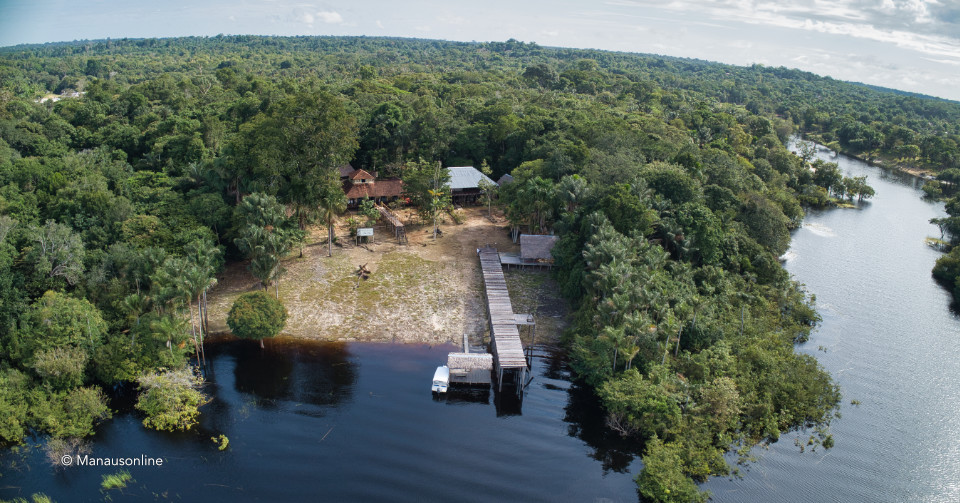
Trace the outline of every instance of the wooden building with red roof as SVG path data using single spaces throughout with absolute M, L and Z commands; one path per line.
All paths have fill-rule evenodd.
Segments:
M 348 207 L 356 207 L 364 198 L 369 198 L 379 203 L 385 203 L 399 198 L 402 192 L 402 181 L 398 179 L 392 179 L 376 180 L 376 176 L 362 169 L 350 172 L 342 186 L 348 200 Z

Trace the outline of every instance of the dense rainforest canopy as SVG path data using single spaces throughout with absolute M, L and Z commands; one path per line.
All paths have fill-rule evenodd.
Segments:
M 960 104 L 874 89 L 783 68 L 739 67 L 665 57 L 542 47 L 521 42 L 465 43 L 374 38 L 216 36 L 201 38 L 90 41 L 0 49 L 0 367 L 0 440 L 16 444 L 32 431 L 59 437 L 83 437 L 110 414 L 102 388 L 117 383 L 140 383 L 146 425 L 166 429 L 188 428 L 196 415 L 190 410 L 164 410 L 162 397 L 195 407 L 205 402 L 191 373 L 171 378 L 194 357 L 202 362 L 206 293 L 225 260 L 251 259 L 251 271 L 265 287 L 282 278 L 282 256 L 295 251 L 312 221 L 330 227 L 345 205 L 336 168 L 344 162 L 386 176 L 410 177 L 427 164 L 490 166 L 494 180 L 510 172 L 515 181 L 499 189 L 498 200 L 515 230 L 557 234 L 557 280 L 577 311 L 566 340 L 578 378 L 596 390 L 612 428 L 642 447 L 645 469 L 637 478 L 640 495 L 652 501 L 702 501 L 695 482 L 730 471 L 723 453 L 777 439 L 782 431 L 813 426 L 826 447 L 833 442 L 825 430 L 839 403 L 839 391 L 814 358 L 793 352 L 819 319 L 810 296 L 784 272 L 778 260 L 804 215 L 803 205 L 830 205 L 835 197 L 868 197 L 873 192 L 824 163 L 815 172 L 783 146 L 790 135 L 799 131 L 853 153 L 940 170 L 960 167 Z

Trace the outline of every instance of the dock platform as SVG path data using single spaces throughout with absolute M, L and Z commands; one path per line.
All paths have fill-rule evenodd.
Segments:
M 498 386 L 502 389 L 504 373 L 512 374 L 516 380 L 518 394 L 522 389 L 528 368 L 528 364 L 519 333 L 516 314 L 514 313 L 503 273 L 503 268 L 498 251 L 493 247 L 487 246 L 478 250 L 484 283 L 491 337 L 491 350 L 493 355 L 494 367 L 498 380 Z

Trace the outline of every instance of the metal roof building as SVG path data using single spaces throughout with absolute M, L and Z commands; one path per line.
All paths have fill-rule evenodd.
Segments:
M 477 189 L 481 180 L 485 180 L 492 185 L 496 184 L 491 179 L 472 166 L 466 166 L 462 167 L 447 167 L 450 177 L 450 190 Z

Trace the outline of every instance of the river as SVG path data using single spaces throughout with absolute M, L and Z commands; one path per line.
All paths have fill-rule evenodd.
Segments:
M 522 501 L 584 501 L 637 502 L 633 476 L 642 466 L 635 453 L 620 451 L 618 438 L 605 430 L 589 393 L 572 385 L 564 356 L 549 346 L 539 346 L 534 357 L 534 378 L 521 405 L 511 393 L 501 397 L 491 390 L 453 393 L 439 400 L 429 392 L 433 371 L 456 347 L 361 343 L 316 343 L 276 339 L 263 351 L 256 342 L 238 341 L 210 344 L 207 353 L 210 364 L 207 392 L 215 399 L 202 409 L 201 422 L 192 432 L 173 434 L 146 430 L 122 398 L 113 404 L 122 411 L 96 431 L 89 455 L 100 457 L 161 457 L 163 465 L 128 469 L 135 480 L 125 490 L 108 492 L 113 501 Z M 119 468 L 52 466 L 45 458 L 40 441 L 34 440 L 23 450 L 0 454 L 0 500 L 42 492 L 59 502 L 103 500 L 99 486 L 102 474 L 118 472 Z M 209 437 L 224 434 L 230 439 L 229 448 L 221 453 Z
M 806 434 L 787 433 L 768 450 L 754 449 L 760 460 L 747 468 L 741 480 L 716 479 L 704 485 L 718 502 L 767 501 L 800 502 L 960 502 L 960 320 L 950 308 L 950 295 L 933 281 L 930 272 L 940 253 L 925 245 L 925 237 L 939 237 L 939 230 L 927 221 L 945 215 L 942 204 L 921 200 L 922 179 L 878 168 L 845 156 L 833 157 L 827 150 L 818 150 L 818 157 L 838 163 L 845 176 L 866 176 L 878 195 L 857 209 L 808 210 L 803 227 L 795 232 L 784 266 L 815 295 L 823 323 L 799 350 L 814 355 L 840 384 L 843 396 L 842 417 L 831 424 L 836 446 L 828 451 L 800 452 L 793 440 Z
M 107 495 L 114 501 L 572 501 L 637 502 L 633 477 L 642 467 L 635 450 L 605 430 L 590 394 L 573 385 L 562 354 L 550 346 L 537 347 L 532 380 L 522 403 L 491 391 L 457 393 L 438 401 L 428 391 L 433 370 L 454 347 L 355 343 L 315 343 L 276 339 L 264 351 L 254 342 L 236 341 L 211 344 L 208 392 L 212 397 L 194 431 L 174 434 L 151 431 L 142 427 L 126 396 L 117 397 L 113 405 L 119 412 L 92 438 L 90 455 L 102 457 L 162 457 L 163 466 L 130 468 L 134 481 L 125 489 L 100 492 L 101 475 L 117 472 L 117 468 L 52 466 L 45 458 L 41 439 L 32 439 L 25 448 L 0 452 L 0 499 L 42 492 L 60 502 L 103 500 Z M 900 501 L 960 502 L 960 320 L 949 310 L 950 296 L 932 281 L 929 273 L 939 253 L 925 246 L 923 238 L 940 234 L 927 220 L 943 214 L 942 205 L 921 201 L 920 180 L 821 151 L 817 154 L 838 162 L 848 176 L 867 175 L 878 196 L 859 208 L 810 211 L 786 256 L 786 268 L 815 294 L 823 323 L 799 350 L 815 355 L 843 387 L 842 417 L 832 424 L 836 447 L 800 453 L 793 440 L 807 434 L 787 433 L 768 449 L 756 448 L 757 461 L 743 469 L 743 479 L 716 478 L 704 485 L 718 502 Z M 209 437 L 224 434 L 230 439 L 229 449 L 220 452 Z

